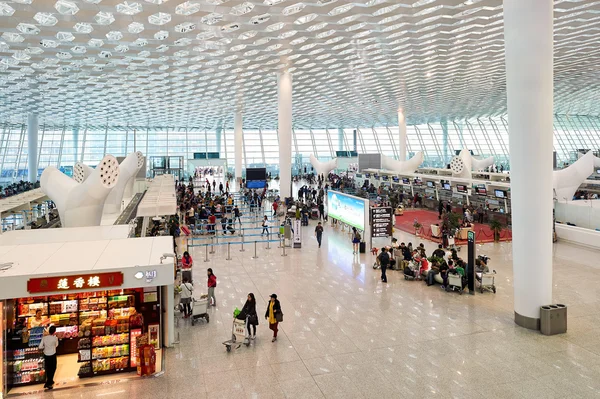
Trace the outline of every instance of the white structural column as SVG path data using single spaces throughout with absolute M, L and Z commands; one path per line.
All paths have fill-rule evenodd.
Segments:
M 278 75 L 278 126 L 279 148 L 279 159 L 280 195 L 282 199 L 291 196 L 291 169 L 292 153 L 291 149 L 292 133 L 292 75 L 288 72 L 283 72 Z
M 38 132 L 39 128 L 38 121 L 38 115 L 35 113 L 30 113 L 28 116 L 28 123 L 27 127 L 28 135 L 28 180 L 33 183 L 37 181 L 38 157 Z
M 398 112 L 398 116 L 399 138 L 399 161 L 406 161 L 407 151 L 406 152 L 407 146 L 407 140 L 406 135 L 407 131 L 406 126 L 406 121 L 404 112 L 401 108 Z
M 234 123 L 234 144 L 235 166 L 235 178 L 238 182 L 242 177 L 242 152 L 243 128 L 242 130 L 243 122 L 243 116 L 241 111 L 237 111 L 235 114 Z
M 74 127 L 72 128 L 73 142 L 73 146 L 75 163 L 80 162 L 79 155 L 79 127 Z M 134 136 L 135 138 L 135 133 Z
M 512 219 L 515 322 L 522 327 L 539 330 L 540 306 L 552 304 L 552 223 L 553 195 L 552 186 L 553 146 L 553 0 L 504 0 L 504 21 L 510 163 L 511 172 Z

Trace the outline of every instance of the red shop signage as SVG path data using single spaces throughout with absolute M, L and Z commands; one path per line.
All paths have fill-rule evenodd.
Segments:
M 27 283 L 27 291 L 32 294 L 56 292 L 65 292 L 86 289 L 100 289 L 112 287 L 118 287 L 122 286 L 124 279 L 122 272 L 115 272 L 111 273 L 104 273 L 64 276 L 60 276 L 43 278 L 37 278 L 29 279 Z

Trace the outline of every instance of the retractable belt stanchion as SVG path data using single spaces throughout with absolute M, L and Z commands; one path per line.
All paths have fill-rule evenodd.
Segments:
M 256 259 L 258 258 L 257 253 L 257 241 L 254 241 L 254 257 L 253 255 L 252 259 Z
M 231 260 L 230 249 L 230 244 L 232 243 L 228 242 L 227 245 L 227 256 L 226 260 Z
M 270 237 L 271 236 L 267 235 L 267 245 L 265 249 L 268 249 L 266 250 L 270 249 Z
M 206 250 L 205 251 L 205 258 L 204 262 L 209 262 L 208 253 L 208 245 L 205 245 Z
M 245 251 L 244 246 L 244 235 L 242 235 L 241 238 L 241 249 L 238 251 L 243 252 Z
M 211 249 L 210 254 L 214 254 L 215 253 L 214 246 L 214 237 L 211 237 Z
M 283 238 L 281 247 L 282 249 L 282 255 L 280 255 L 284 257 L 287 256 L 285 252 L 285 238 Z

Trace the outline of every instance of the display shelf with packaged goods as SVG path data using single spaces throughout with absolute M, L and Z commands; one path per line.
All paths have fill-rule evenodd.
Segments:
M 20 386 L 32 384 L 36 384 L 43 381 L 45 377 L 44 364 L 44 358 L 36 346 L 35 348 L 16 349 L 12 351 L 12 360 L 7 361 L 7 374 L 11 384 L 15 386 Z
M 110 292 L 106 292 L 106 310 L 80 312 L 80 331 L 84 331 L 84 336 L 91 338 L 91 344 L 88 350 L 89 359 L 88 363 L 81 366 L 78 374 L 80 378 L 90 377 L 99 373 L 106 374 L 127 370 L 131 370 L 130 363 L 130 327 L 129 323 L 130 317 L 137 314 L 135 306 L 137 297 L 133 294 L 124 294 L 120 292 Z

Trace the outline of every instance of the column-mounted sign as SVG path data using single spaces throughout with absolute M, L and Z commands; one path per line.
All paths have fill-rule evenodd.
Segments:
M 393 211 L 391 207 L 378 207 L 374 208 L 371 208 L 371 235 L 373 238 L 378 237 L 387 237 L 392 236 L 393 218 Z
M 105 288 L 116 287 L 122 286 L 124 279 L 122 272 L 115 272 L 111 273 L 83 274 L 77 275 L 48 277 L 44 278 L 33 278 L 28 280 L 27 285 L 27 289 L 30 294 L 64 292 L 88 289 L 101 290 Z

